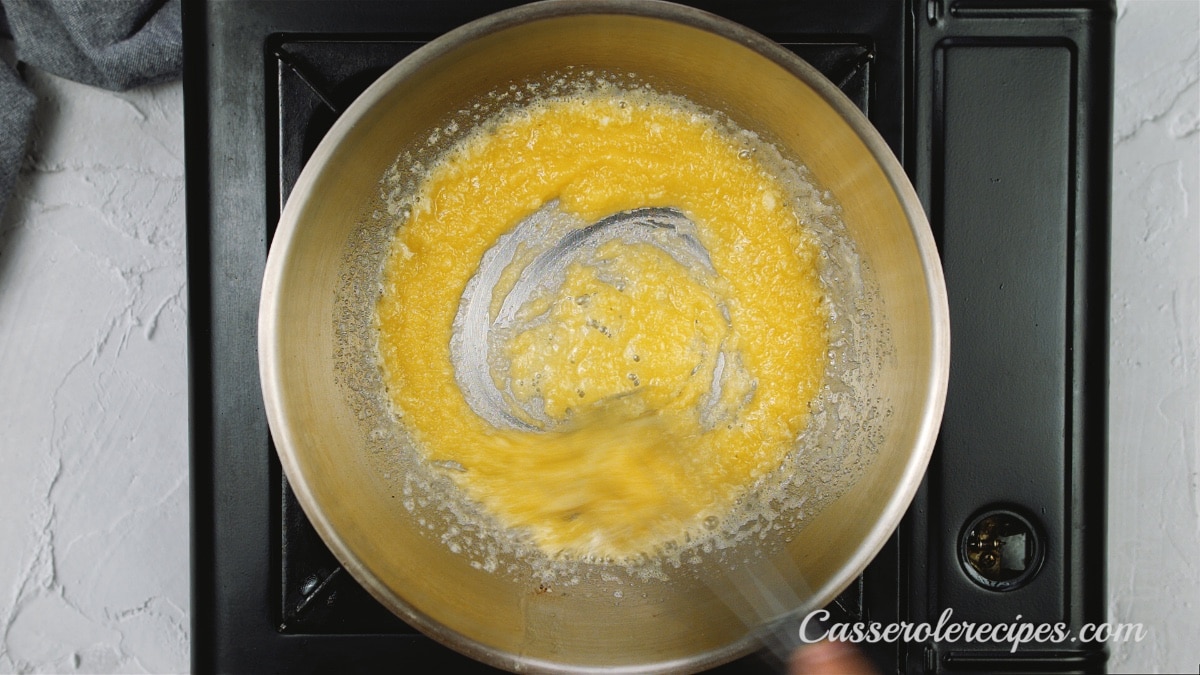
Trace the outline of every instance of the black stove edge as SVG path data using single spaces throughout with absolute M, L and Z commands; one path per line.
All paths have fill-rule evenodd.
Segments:
M 204 599 L 210 598 L 215 584 L 213 474 L 211 457 L 201 453 L 213 446 L 212 370 L 209 230 L 196 225 L 209 222 L 208 140 L 209 126 L 205 44 L 208 40 L 202 16 L 205 9 L 197 2 L 182 2 L 184 129 L 186 237 L 186 263 L 188 270 L 188 296 L 189 458 L 191 597 L 190 608 L 191 670 L 198 673 L 214 672 L 213 660 L 215 636 L 213 605 Z

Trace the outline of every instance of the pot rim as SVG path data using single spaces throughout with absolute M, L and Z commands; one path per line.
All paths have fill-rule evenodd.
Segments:
M 812 88 L 851 127 L 883 171 L 908 220 L 922 266 L 932 319 L 930 347 L 932 371 L 913 452 L 895 489 L 876 522 L 840 570 L 805 600 L 809 611 L 812 598 L 833 597 L 869 564 L 901 521 L 919 486 L 935 444 L 945 402 L 949 367 L 949 319 L 947 295 L 936 246 L 920 201 L 900 164 L 880 134 L 846 96 L 806 61 L 764 36 L 740 24 L 702 10 L 662 0 L 542 0 L 485 16 L 433 39 L 386 71 L 347 108 L 320 142 L 301 173 L 282 212 L 264 271 L 258 323 L 260 377 L 268 422 L 283 469 L 289 477 L 303 477 L 303 468 L 292 448 L 297 446 L 280 389 L 281 353 L 277 342 L 280 305 L 279 289 L 288 265 L 297 225 L 310 200 L 318 175 L 361 117 L 398 84 L 440 58 L 477 39 L 524 24 L 570 16 L 621 15 L 663 20 L 702 30 L 730 40 L 760 54 Z M 510 670 L 547 672 L 632 673 L 691 671 L 718 665 L 752 652 L 758 643 L 752 633 L 722 648 L 648 666 L 601 666 L 577 667 L 500 651 L 446 627 L 403 601 L 368 569 L 341 538 L 304 479 L 290 483 L 309 520 L 338 560 L 370 594 L 409 624 L 444 645 L 487 664 Z

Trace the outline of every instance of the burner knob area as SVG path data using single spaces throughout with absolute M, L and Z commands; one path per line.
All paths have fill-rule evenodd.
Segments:
M 982 587 L 995 591 L 1009 591 L 1024 585 L 1038 573 L 1044 559 L 1044 548 L 1038 530 L 1029 519 L 1009 509 L 989 509 L 968 521 L 960 537 L 959 560 L 968 577 Z

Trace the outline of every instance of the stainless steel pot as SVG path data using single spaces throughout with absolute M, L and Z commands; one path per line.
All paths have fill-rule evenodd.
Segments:
M 924 473 L 940 421 L 947 381 L 949 335 L 945 288 L 935 246 L 920 205 L 898 162 L 861 113 L 830 83 L 791 53 L 740 26 L 696 10 L 661 2 L 551 0 L 495 14 L 437 39 L 387 72 L 350 107 L 317 148 L 288 200 L 272 245 L 264 279 L 259 328 L 262 386 L 271 429 L 285 472 L 315 527 L 346 568 L 381 602 L 423 632 L 475 658 L 512 670 L 635 672 L 699 670 L 742 655 L 755 647 L 744 626 L 714 589 L 722 570 L 706 562 L 688 573 L 647 581 L 625 580 L 623 598 L 615 601 L 610 580 L 599 575 L 550 591 L 519 575 L 489 571 L 450 550 L 429 527 L 435 510 L 400 506 L 400 465 L 389 471 L 361 400 L 372 379 L 347 373 L 344 351 L 360 342 L 346 341 L 346 317 L 359 316 L 371 292 L 362 288 L 370 258 L 354 252 L 380 205 L 380 178 L 399 155 L 480 94 L 503 83 L 574 65 L 635 72 L 769 137 L 806 166 L 841 205 L 844 224 L 876 286 L 868 307 L 874 326 L 865 349 L 876 355 L 866 386 L 872 404 L 886 409 L 875 430 L 879 443 L 845 492 L 791 529 L 771 535 L 788 585 L 811 609 L 827 603 L 867 565 L 899 522 Z

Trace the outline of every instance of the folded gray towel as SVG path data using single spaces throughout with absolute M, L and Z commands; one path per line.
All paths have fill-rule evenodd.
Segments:
M 180 18 L 180 0 L 0 0 L 0 40 L 6 32 L 11 38 L 18 61 L 75 81 L 114 90 L 123 90 L 179 77 L 182 67 L 182 44 Z M 0 217 L 3 212 L 23 157 L 34 114 L 35 98 L 24 85 L 16 69 L 0 59 Z

